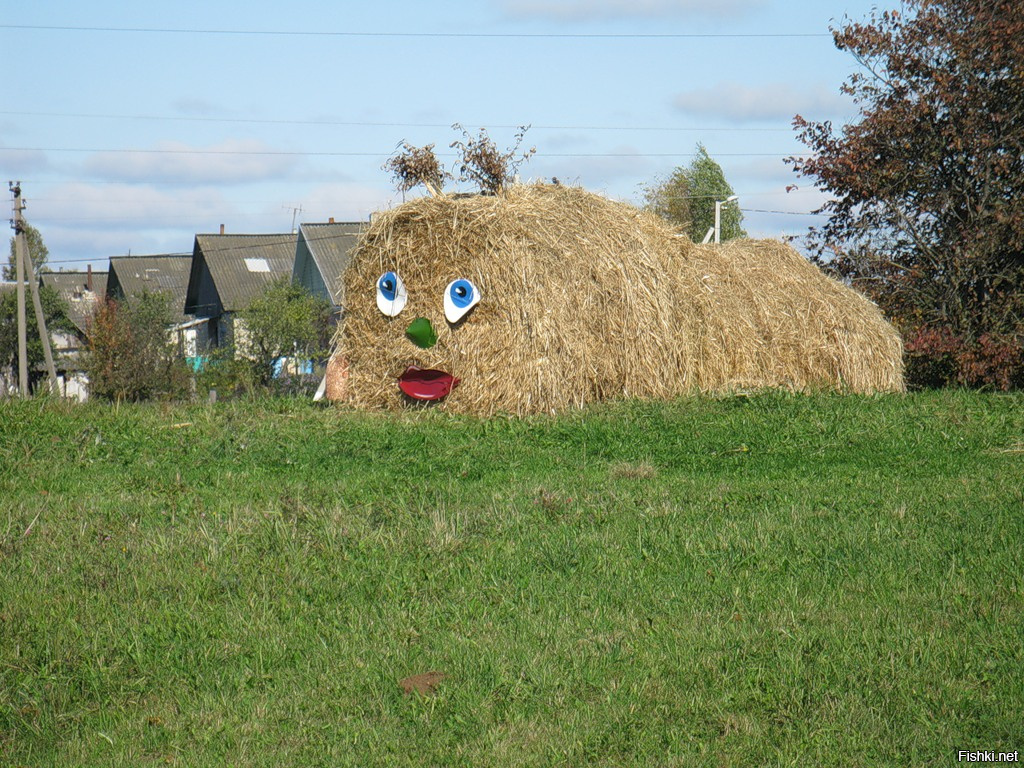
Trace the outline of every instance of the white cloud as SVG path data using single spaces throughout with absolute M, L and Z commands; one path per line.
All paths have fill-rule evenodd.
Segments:
M 539 18 L 566 21 L 583 21 L 634 18 L 663 18 L 667 17 L 702 16 L 729 17 L 759 9 L 767 5 L 764 0 L 504 0 L 503 6 L 508 15 L 514 18 Z
M 837 92 L 822 85 L 799 90 L 790 85 L 780 83 L 752 86 L 729 82 L 715 85 L 711 87 L 686 91 L 677 95 L 674 101 L 676 108 L 690 115 L 702 117 L 715 117 L 737 122 L 767 120 L 783 120 L 788 123 L 797 113 L 812 118 L 845 114 L 851 110 L 852 102 Z
M 0 166 L 7 175 L 7 180 L 12 180 L 14 177 L 40 173 L 51 168 L 50 160 L 43 151 L 31 149 L 22 150 L 7 148 L 0 144 Z
M 235 221 L 239 216 L 238 207 L 226 200 L 219 190 L 197 188 L 184 195 L 176 191 L 166 191 L 143 185 L 67 183 L 49 188 L 32 203 L 33 223 L 39 228 L 50 251 L 50 261 L 53 268 L 74 268 L 87 260 L 102 269 L 102 262 L 110 255 L 191 252 L 195 232 L 216 231 L 219 223 Z
M 194 221 L 202 221 L 229 213 L 233 209 L 218 190 L 196 188 L 184 196 L 176 191 L 164 191 L 154 187 L 125 184 L 107 184 L 69 183 L 53 187 L 41 200 L 37 200 L 35 208 L 48 218 L 65 221 L 87 228 L 104 228 L 126 224 L 149 229 L 185 226 L 191 228 Z
M 89 174 L 108 180 L 141 182 L 234 184 L 288 178 L 301 163 L 301 157 L 282 153 L 275 155 L 275 150 L 262 142 L 245 139 L 232 139 L 207 147 L 193 147 L 180 142 L 161 142 L 146 152 L 101 152 L 89 158 L 84 165 Z
M 236 200 L 215 186 L 189 188 L 186 195 L 179 188 L 163 188 L 147 185 L 68 183 L 47 190 L 46 196 L 32 202 L 33 223 L 38 226 L 50 250 L 53 269 L 74 268 L 90 261 L 98 269 L 110 255 L 192 252 L 195 233 L 217 232 L 220 224 L 225 224 L 228 233 L 288 232 L 292 219 L 291 206 L 302 207 L 296 222 L 325 222 L 332 216 L 337 221 L 366 221 L 372 211 L 388 208 L 394 192 L 384 184 L 378 187 L 353 183 L 333 183 L 305 188 L 291 186 L 277 191 L 258 190 L 259 199 Z

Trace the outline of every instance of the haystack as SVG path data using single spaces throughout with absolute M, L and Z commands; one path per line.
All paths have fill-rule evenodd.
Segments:
M 614 398 L 671 398 L 682 394 L 774 388 L 859 392 L 902 390 L 902 347 L 899 336 L 872 302 L 824 275 L 791 248 L 779 242 L 742 240 L 720 245 L 698 246 L 654 216 L 570 186 L 513 186 L 500 196 L 424 197 L 380 215 L 369 228 L 344 274 L 345 310 L 328 376 L 328 394 L 361 407 L 399 407 L 410 400 L 398 389 L 398 379 L 410 366 L 446 372 L 460 381 L 437 405 L 453 412 L 479 414 L 552 412 Z M 457 278 L 471 281 L 481 298 L 464 319 L 448 323 L 443 310 L 443 294 Z M 407 289 L 408 303 L 395 318 L 384 315 L 376 300 L 378 280 L 387 272 L 398 274 Z M 406 336 L 411 322 L 426 317 L 436 333 L 436 344 L 423 349 Z

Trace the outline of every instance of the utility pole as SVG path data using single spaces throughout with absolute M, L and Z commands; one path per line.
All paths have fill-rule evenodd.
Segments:
M 14 198 L 14 219 L 11 226 L 15 231 L 15 246 L 17 311 L 18 348 L 19 370 L 19 391 L 22 397 L 28 397 L 27 335 L 26 330 L 26 310 L 24 284 L 24 262 L 21 256 L 22 236 L 21 212 L 23 205 L 21 198 L 20 180 L 17 184 L 9 182 L 9 186 Z
M 720 244 L 721 224 L 721 210 L 724 205 L 738 200 L 738 195 L 731 195 L 722 201 L 715 201 L 715 212 L 714 235 L 714 240 L 715 244 Z M 705 243 L 707 239 L 705 238 Z
M 25 206 L 21 196 L 20 181 L 15 185 L 10 185 L 14 196 L 14 211 L 15 247 L 17 266 L 18 289 L 19 339 L 19 379 L 22 396 L 28 396 L 27 365 L 27 347 L 26 316 L 23 277 L 28 276 L 39 335 L 43 349 L 48 372 L 51 392 L 55 395 L 59 394 L 59 387 L 38 287 L 38 280 L 29 253 L 21 213 Z

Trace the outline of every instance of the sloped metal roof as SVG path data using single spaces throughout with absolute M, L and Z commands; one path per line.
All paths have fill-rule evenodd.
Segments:
M 84 335 L 87 331 L 88 323 L 98 303 L 105 296 L 108 277 L 108 272 L 92 271 L 92 291 L 88 290 L 88 272 L 69 271 L 67 272 L 44 272 L 39 276 L 42 284 L 55 290 L 64 301 L 68 309 L 68 318 Z
M 198 297 L 203 293 L 198 283 L 205 273 L 200 265 L 205 264 L 218 296 L 222 311 L 235 312 L 245 308 L 270 282 L 292 274 L 296 248 L 296 234 L 287 233 L 260 235 L 217 235 L 197 234 L 193 254 L 193 262 L 187 290 L 186 310 L 193 314 L 210 316 L 210 308 L 197 305 Z
M 133 298 L 148 293 L 164 292 L 171 296 L 174 323 L 183 322 L 186 318 L 184 310 L 186 292 L 188 285 L 192 258 L 192 254 L 166 254 L 162 255 L 110 257 L 110 276 L 108 282 L 108 293 L 112 296 L 118 294 L 122 296 L 130 303 Z
M 299 242 L 296 252 L 296 260 L 302 257 L 302 244 L 304 243 L 323 281 L 332 302 L 335 306 L 342 306 L 344 296 L 342 274 L 350 261 L 351 252 L 369 225 L 365 222 L 335 223 L 310 223 L 300 225 Z M 296 261 L 295 269 L 299 270 L 299 265 Z

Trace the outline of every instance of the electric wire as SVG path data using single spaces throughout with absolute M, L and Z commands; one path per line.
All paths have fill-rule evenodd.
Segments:
M 0 147 L 1 151 L 20 152 L 50 152 L 73 153 L 181 155 L 318 157 L 387 157 L 389 153 L 361 151 L 355 152 L 329 151 L 242 150 L 190 149 L 89 148 L 69 147 Z M 644 153 L 640 152 L 574 153 L 545 153 L 536 153 L 536 158 L 629 158 L 664 157 L 668 158 L 693 157 L 698 153 L 687 152 Z M 735 153 L 717 151 L 715 157 L 789 157 L 793 152 L 783 152 Z M 459 157 L 457 153 L 435 153 L 436 157 L 452 158 Z
M 299 125 L 341 127 L 362 127 L 431 128 L 450 129 L 454 123 L 424 123 L 275 119 L 151 115 L 9 111 L 0 111 L 0 115 L 15 116 L 154 121 L 278 125 Z M 686 132 L 782 132 L 791 133 L 793 129 L 789 126 L 784 128 L 735 126 L 695 127 L 665 126 L 536 125 L 531 124 L 526 126 L 529 130 L 590 131 Z M 517 129 L 525 126 L 520 125 L 479 123 L 493 129 Z
M 687 39 L 739 39 L 762 38 L 766 39 L 817 38 L 832 38 L 832 33 L 798 32 L 766 33 L 493 33 L 423 32 L 275 30 L 127 27 L 0 24 L 0 29 L 36 31 L 87 32 L 145 34 L 210 35 L 266 37 L 327 37 L 350 38 L 412 38 L 435 39 L 568 39 L 592 40 L 639 39 L 645 40 L 656 39 L 672 40 Z

